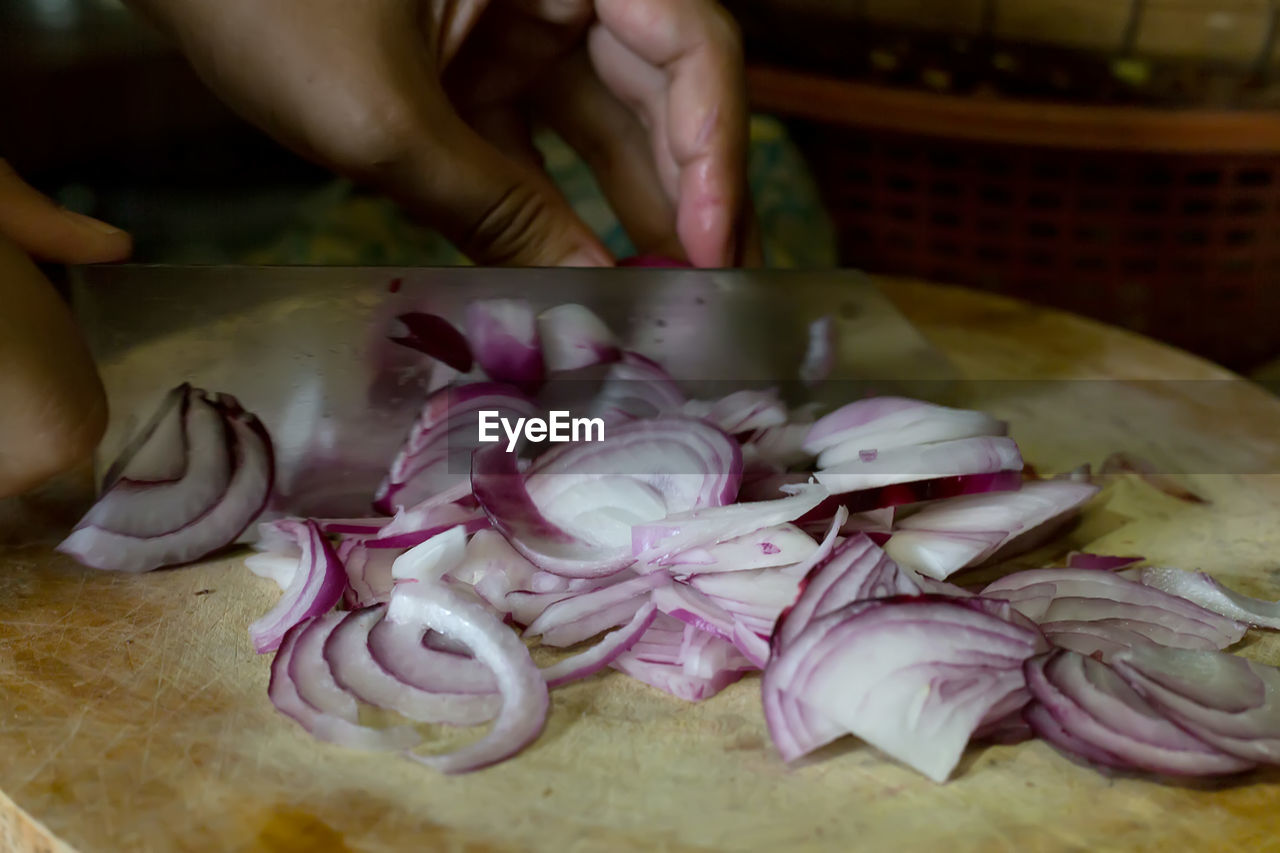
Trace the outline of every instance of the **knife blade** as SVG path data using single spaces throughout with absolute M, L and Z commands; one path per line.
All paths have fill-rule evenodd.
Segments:
M 473 299 L 524 298 L 538 310 L 568 302 L 581 303 L 596 312 L 632 349 L 661 363 L 691 396 L 716 397 L 744 387 L 777 387 L 789 404 L 815 403 L 828 408 L 870 393 L 902 393 L 946 403 L 954 388 L 954 369 L 863 275 L 852 271 L 723 271 L 647 269 L 531 269 L 351 267 L 203 267 L 117 265 L 81 267 L 72 272 L 72 305 L 100 369 L 110 406 L 109 426 L 94 463 L 103 472 L 169 389 L 182 382 L 234 395 L 269 428 L 278 452 L 277 510 L 305 514 L 354 515 L 368 512 L 368 499 L 402 441 L 428 390 L 440 381 L 440 366 L 427 356 L 390 342 L 400 329 L 396 317 L 412 310 L 438 314 L 461 328 L 464 308 Z M 834 365 L 825 381 L 807 385 L 798 379 L 813 323 L 828 317 L 834 331 Z

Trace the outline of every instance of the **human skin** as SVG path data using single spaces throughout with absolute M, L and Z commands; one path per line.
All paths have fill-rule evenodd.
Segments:
M 520 266 L 609 265 L 609 254 L 544 173 L 529 136 L 532 119 L 547 123 L 584 157 L 640 254 L 665 255 L 707 268 L 759 261 L 746 184 L 748 118 L 740 37 L 734 21 L 714 0 L 326 0 L 129 0 L 175 39 L 205 82 L 240 114 L 295 151 L 394 198 L 408 211 L 440 231 L 477 263 Z
M 608 266 L 614 260 L 544 173 L 530 136 L 531 120 L 544 121 L 581 154 L 640 253 L 684 260 L 705 268 L 759 263 L 760 257 L 746 184 L 747 110 L 739 34 L 730 16 L 713 0 L 148 0 L 130 1 L 175 38 L 206 83 L 240 113 L 293 150 L 392 197 L 480 263 L 527 266 Z M 60 208 L 25 184 L 0 160 L 0 498 L 17 494 L 88 459 L 105 428 L 106 402 L 90 356 L 67 308 L 30 258 L 73 264 L 117 261 L 128 256 L 132 242 L 121 230 Z
M 129 236 L 121 230 L 59 207 L 27 185 L 0 159 L 0 498 L 18 494 L 83 461 L 91 454 L 106 426 L 106 400 L 90 355 L 68 308 L 31 258 L 72 264 L 117 261 L 127 257 L 132 246 Z

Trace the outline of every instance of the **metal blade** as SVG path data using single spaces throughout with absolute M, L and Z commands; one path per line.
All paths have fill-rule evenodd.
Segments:
M 903 393 L 944 401 L 952 387 L 952 367 L 861 274 L 854 272 L 424 268 L 262 267 L 179 267 L 122 265 L 81 268 L 73 278 L 73 305 L 100 367 L 111 409 L 109 430 L 99 450 L 98 469 L 103 471 L 169 388 L 182 382 L 235 395 L 269 427 L 277 447 L 282 501 L 294 512 L 305 512 L 323 504 L 327 512 L 361 510 L 400 444 L 439 366 L 426 356 L 389 342 L 401 313 L 424 310 L 461 325 L 464 307 L 473 299 L 522 297 L 541 309 L 568 302 L 586 304 L 623 337 L 629 347 L 662 363 L 692 396 L 719 396 L 742 387 L 777 386 L 792 405 L 813 401 L 831 407 L 873 392 Z M 836 364 L 827 380 L 810 387 L 797 380 L 812 322 L 831 316 L 838 341 Z

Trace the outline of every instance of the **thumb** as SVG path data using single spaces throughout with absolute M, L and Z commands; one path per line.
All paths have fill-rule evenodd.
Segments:
M 612 266 L 614 261 L 599 239 L 578 216 L 547 175 L 531 165 L 509 158 L 454 115 L 448 121 L 436 121 L 427 141 L 393 167 L 379 183 L 405 207 L 423 216 L 477 264 L 509 266 Z
M 0 234 L 8 237 L 23 251 L 42 260 L 60 263 L 79 264 L 117 261 L 128 257 L 132 247 L 131 238 L 127 233 L 106 223 L 61 207 L 24 182 L 6 161 L 0 159 Z

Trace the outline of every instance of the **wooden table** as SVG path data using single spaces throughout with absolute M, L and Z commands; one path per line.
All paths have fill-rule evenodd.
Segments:
M 269 660 L 253 654 L 244 628 L 279 594 L 231 559 L 139 577 L 85 572 L 41 547 L 0 552 L 0 791 L 0 849 L 109 851 L 668 850 L 1101 850 L 1276 849 L 1280 818 L 1280 772 L 1263 771 L 1232 783 L 1159 784 L 1140 779 L 1110 779 L 1067 762 L 1042 743 L 969 750 L 954 781 L 941 787 L 848 739 L 805 766 L 788 769 L 772 751 L 760 712 L 757 678 L 748 678 L 704 704 L 686 704 L 614 673 L 555 691 L 547 730 L 535 745 L 510 763 L 467 777 L 445 778 L 407 762 L 320 745 L 273 710 L 265 694 Z M 884 282 L 886 291 L 971 380 L 974 403 L 1009 419 L 1027 458 L 1042 470 L 1061 470 L 1125 447 L 1179 467 L 1209 505 L 1184 504 L 1130 480 L 1112 484 L 1061 549 L 1086 545 L 1108 553 L 1141 553 L 1155 562 L 1207 569 L 1244 591 L 1280 598 L 1280 477 L 1280 457 L 1280 400 L 1218 368 L 1116 329 L 985 295 L 911 282 Z M 1253 632 L 1244 653 L 1280 663 L 1278 637 Z

